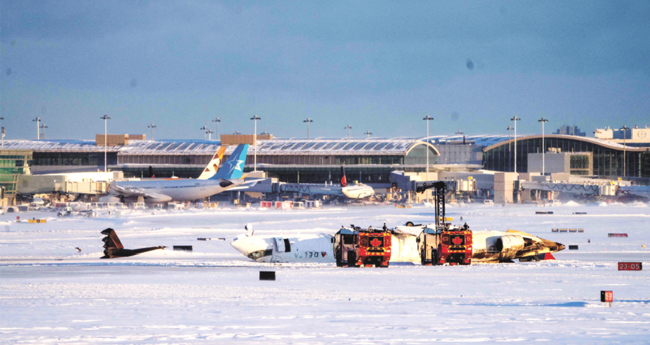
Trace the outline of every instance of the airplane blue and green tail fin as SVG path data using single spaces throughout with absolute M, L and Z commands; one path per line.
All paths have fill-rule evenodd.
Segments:
M 247 144 L 241 144 L 236 147 L 234 151 L 224 163 L 214 176 L 210 179 L 240 179 L 243 175 L 243 171 L 246 160 L 247 153 L 249 145 Z

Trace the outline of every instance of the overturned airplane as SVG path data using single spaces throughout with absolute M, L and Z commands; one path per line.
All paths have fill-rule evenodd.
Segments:
M 128 257 L 147 252 L 155 250 L 167 248 L 164 246 L 160 246 L 143 248 L 135 249 L 125 249 L 115 231 L 111 228 L 107 228 L 100 233 L 107 236 L 103 238 L 104 246 L 104 256 L 100 259 L 109 259 L 121 257 Z
M 336 235 L 324 234 L 289 237 L 254 236 L 251 231 L 244 235 L 238 237 L 230 244 L 239 252 L 257 262 L 283 263 L 302 262 L 325 263 L 343 263 L 358 267 L 360 262 L 347 262 L 351 253 L 356 260 L 361 257 L 359 249 L 353 246 L 358 244 L 364 246 L 353 235 L 364 231 L 357 228 L 341 229 Z M 565 248 L 563 244 L 543 239 L 520 231 L 508 230 L 507 232 L 495 231 L 472 231 L 472 239 L 463 244 L 467 254 L 468 262 L 487 263 L 510 262 L 514 259 L 521 261 L 535 261 L 553 258 L 548 254 L 560 251 Z M 414 226 L 401 226 L 385 230 L 391 239 L 382 242 L 382 246 L 386 243 L 390 243 L 388 250 L 382 249 L 385 256 L 390 257 L 389 262 L 409 262 L 427 264 L 453 263 L 454 255 L 443 256 L 443 237 L 438 237 L 442 241 L 433 241 L 430 236 L 434 233 L 428 225 L 418 225 Z M 348 244 L 350 249 L 341 254 L 341 244 Z M 341 234 L 352 236 L 346 239 L 339 240 Z M 440 262 L 440 258 L 447 258 L 447 262 Z M 378 248 L 368 248 L 368 253 Z M 460 239 L 450 238 L 451 242 Z

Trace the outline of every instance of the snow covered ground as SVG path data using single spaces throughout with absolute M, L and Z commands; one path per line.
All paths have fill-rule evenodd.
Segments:
M 579 249 L 557 253 L 555 261 L 524 263 L 431 267 L 416 265 L 393 265 L 389 268 L 339 268 L 325 264 L 256 264 L 238 253 L 229 243 L 251 222 L 257 235 L 335 232 L 343 225 L 375 226 L 433 222 L 433 208 L 360 207 L 356 206 L 292 211 L 227 209 L 198 211 L 144 211 L 104 214 L 96 218 L 57 218 L 55 213 L 32 212 L 19 214 L 23 219 L 46 218 L 47 224 L 15 223 L 15 214 L 0 215 L 0 343 L 32 344 L 143 343 L 353 343 L 358 344 L 399 343 L 522 342 L 543 341 L 557 343 L 650 343 L 650 207 L 646 204 L 586 206 L 570 205 L 543 207 L 526 205 L 492 206 L 472 205 L 447 207 L 454 224 L 468 223 L 474 231 L 515 229 L 568 245 L 579 245 Z M 100 230 L 113 227 L 127 249 L 166 244 L 171 248 L 122 259 L 98 260 L 103 251 Z M 638 272 L 618 272 L 617 261 L 643 261 L 646 270 Z M 611 308 L 600 303 L 600 290 L 613 290 L 615 301 Z M 261 270 L 276 270 L 277 281 L 259 281 Z M 585 233 L 552 233 L 551 228 L 585 228 Z M 193 245 L 193 252 L 171 251 L 172 245 Z M 629 238 L 607 238 L 611 232 L 628 232 Z M 554 215 L 535 215 L 536 210 L 553 211 Z M 197 241 L 197 237 L 209 237 L 213 241 Z

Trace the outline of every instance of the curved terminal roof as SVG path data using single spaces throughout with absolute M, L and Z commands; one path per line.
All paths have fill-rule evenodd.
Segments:
M 439 156 L 439 152 L 433 145 L 418 138 L 379 139 L 375 138 L 357 139 L 286 139 L 258 140 L 257 154 L 266 155 L 280 155 L 284 154 L 297 155 L 405 155 L 418 145 L 428 145 Z M 216 153 L 221 143 L 217 141 L 199 140 L 131 140 L 128 145 L 107 147 L 107 151 L 116 152 L 120 155 L 141 155 L 156 154 L 160 155 L 203 154 L 207 155 Z M 42 152 L 104 152 L 104 146 L 96 146 L 94 141 L 70 140 L 6 140 L 4 149 L 24 149 Z M 234 150 L 234 146 L 230 146 L 225 153 L 229 154 Z
M 624 150 L 634 152 L 640 152 L 647 151 L 647 148 L 643 148 L 628 146 L 613 142 L 601 139 L 590 137 L 586 137 L 570 135 L 558 134 L 548 134 L 543 137 L 547 139 L 554 138 L 565 139 L 578 141 L 582 141 L 597 145 L 608 148 L 622 151 Z M 510 139 L 484 148 L 483 152 L 488 151 L 503 145 L 507 145 L 509 143 L 514 143 L 514 139 Z M 521 141 L 535 139 L 541 139 L 543 135 L 533 135 L 531 136 L 517 137 L 517 141 Z
M 419 145 L 427 145 L 439 156 L 439 152 L 434 146 L 416 138 L 406 139 L 404 138 L 392 139 L 368 138 L 364 139 L 327 139 L 323 138 L 309 139 L 291 139 L 276 139 L 272 140 L 258 141 L 257 154 L 276 155 L 280 154 L 301 155 L 406 155 L 415 147 Z
M 85 140 L 4 140 L 4 150 L 30 150 L 42 152 L 104 152 L 104 146 L 97 146 L 95 141 Z M 122 146 L 107 146 L 106 151 L 115 152 L 119 150 Z

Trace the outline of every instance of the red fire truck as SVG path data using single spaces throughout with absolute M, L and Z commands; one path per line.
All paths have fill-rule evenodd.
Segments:
M 352 226 L 352 229 L 342 229 L 334 236 L 334 251 L 338 267 L 358 267 L 362 266 L 369 267 L 373 266 L 378 267 L 388 267 L 391 254 L 391 233 L 387 230 L 363 229 Z
M 424 265 L 441 265 L 447 263 L 453 265 L 459 264 L 463 265 L 467 265 L 471 264 L 473 240 L 472 232 L 466 224 L 462 227 L 454 227 L 449 223 L 445 223 L 445 200 L 446 184 L 443 182 L 437 182 L 431 185 L 424 184 L 423 187 L 418 188 L 418 192 L 422 192 L 429 188 L 435 188 L 436 192 L 435 199 L 435 229 L 428 228 L 424 229 L 417 239 L 419 250 L 421 254 L 421 263 Z

